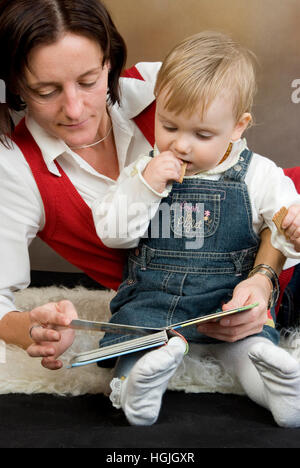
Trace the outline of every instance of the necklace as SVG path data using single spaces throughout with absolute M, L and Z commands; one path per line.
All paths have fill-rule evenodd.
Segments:
M 69 147 L 72 149 L 80 149 L 89 148 L 95 146 L 99 144 L 105 140 L 107 139 L 111 132 L 113 127 L 111 126 L 107 134 L 101 139 L 91 144 L 87 145 L 83 145 L 74 147 Z
M 223 163 L 227 158 L 231 152 L 233 145 L 234 144 L 230 142 L 229 146 L 225 154 L 221 160 L 218 164 L 219 165 Z

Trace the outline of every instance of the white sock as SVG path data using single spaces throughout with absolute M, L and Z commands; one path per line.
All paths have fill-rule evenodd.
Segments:
M 186 343 L 179 337 L 172 337 L 166 345 L 156 350 L 147 353 L 140 359 L 135 364 L 126 380 L 114 379 L 111 384 L 112 390 L 111 399 L 116 407 L 121 407 L 131 425 L 151 425 L 155 423 L 158 417 L 160 410 L 162 398 L 167 388 L 169 380 L 173 375 L 181 362 L 186 350 Z M 116 400 L 116 395 L 119 391 L 120 397 L 120 405 Z
M 267 339 L 256 337 L 250 337 L 235 343 L 229 343 L 217 345 L 210 347 L 210 351 L 223 364 L 224 368 L 236 376 L 245 392 L 254 402 L 270 410 L 275 420 L 279 426 L 286 427 L 300 427 L 300 364 L 285 350 L 275 345 Z
M 249 351 L 249 356 L 257 370 L 263 382 L 265 398 L 267 405 L 272 413 L 275 420 L 280 427 L 300 427 L 300 364 L 285 350 L 270 343 L 261 342 L 252 346 Z
M 226 371 L 237 379 L 247 395 L 256 403 L 264 407 L 268 407 L 266 401 L 263 382 L 257 370 L 249 358 L 249 350 L 254 345 L 263 341 L 268 343 L 268 340 L 256 337 L 249 337 L 249 338 L 233 343 L 226 343 L 210 345 L 208 347 L 209 352 L 219 361 Z

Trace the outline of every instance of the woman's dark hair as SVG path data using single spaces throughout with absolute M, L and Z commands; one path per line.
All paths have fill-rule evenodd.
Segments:
M 96 41 L 100 46 L 104 55 L 103 64 L 109 59 L 111 68 L 108 78 L 108 89 L 109 99 L 112 104 L 119 102 L 119 78 L 126 61 L 127 52 L 125 42 L 117 30 L 105 6 L 98 0 L 0 0 L 0 80 L 4 80 L 6 91 L 6 104 L 0 104 L 0 141 L 5 144 L 5 139 L 1 135 L 11 134 L 14 128 L 9 109 L 16 111 L 23 110 L 26 106 L 19 94 L 29 54 L 36 46 L 52 44 L 56 42 L 65 31 L 85 36 Z

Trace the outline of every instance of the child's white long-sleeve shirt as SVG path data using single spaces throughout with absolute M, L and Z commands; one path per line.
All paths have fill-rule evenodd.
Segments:
M 172 185 L 168 186 L 164 193 L 158 193 L 149 186 L 142 175 L 145 168 L 152 158 L 145 155 L 122 171 L 115 185 L 110 188 L 105 196 L 93 203 L 92 210 L 97 232 L 103 243 L 107 246 L 113 248 L 132 248 L 138 245 L 140 239 L 147 231 L 150 221 L 155 215 L 163 198 L 169 195 Z M 252 208 L 253 224 L 254 231 L 259 234 L 265 227 L 269 227 L 272 233 L 272 245 L 287 257 L 300 260 L 300 253 L 296 252 L 292 245 L 284 236 L 279 234 L 275 225 L 272 220 L 274 214 L 284 206 L 288 208 L 292 205 L 300 204 L 300 197 L 291 179 L 285 175 L 282 169 L 269 159 L 254 153 L 246 175 L 245 182 L 247 186 Z M 245 140 L 240 140 L 234 144 L 230 155 L 222 164 L 211 170 L 192 176 L 205 179 L 218 180 L 223 172 L 237 164 L 240 154 L 247 146 Z

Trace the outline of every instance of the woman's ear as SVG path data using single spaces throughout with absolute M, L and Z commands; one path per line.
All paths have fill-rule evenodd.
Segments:
M 250 113 L 244 113 L 239 120 L 236 125 L 232 134 L 231 139 L 232 141 L 236 141 L 240 139 L 252 120 L 252 117 Z
M 111 71 L 111 63 L 109 59 L 107 59 L 104 64 L 105 67 L 107 67 L 108 73 Z

